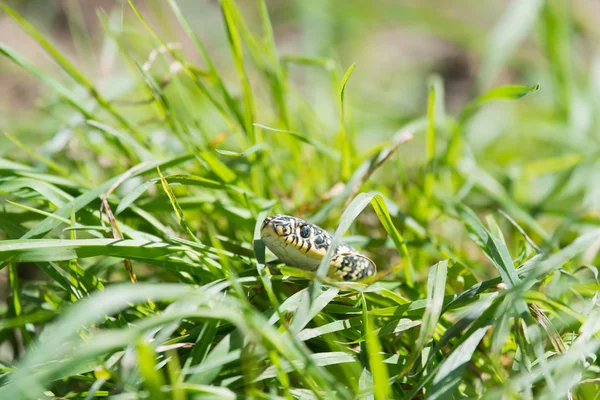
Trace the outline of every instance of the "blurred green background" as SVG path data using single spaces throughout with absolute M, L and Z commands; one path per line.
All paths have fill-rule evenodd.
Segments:
M 362 1 L 305 0 L 267 2 L 280 55 L 319 57 L 335 60 L 343 72 L 352 62 L 357 65 L 346 91 L 359 146 L 377 143 L 426 110 L 428 79 L 433 73 L 443 78 L 447 111 L 455 115 L 467 102 L 496 84 L 541 84 L 541 92 L 516 103 L 502 103 L 487 107 L 468 125 L 464 135 L 480 164 L 504 180 L 519 201 L 532 205 L 545 200 L 556 178 L 544 174 L 568 169 L 585 158 L 581 173 L 571 177 L 569 196 L 578 198 L 575 209 L 570 201 L 554 193 L 551 208 L 559 209 L 566 203 L 573 212 L 580 207 L 597 209 L 600 195 L 597 159 L 600 71 L 598 49 L 600 6 L 596 1 L 505 1 Z M 138 99 L 132 89 L 137 83 L 114 41 L 103 32 L 107 29 L 124 40 L 125 51 L 142 64 L 156 46 L 123 1 L 38 1 L 7 1 L 61 49 L 109 99 Z M 2 57 L 0 80 L 0 127 L 27 142 L 42 143 L 47 154 L 60 147 L 58 132 L 73 121 L 51 91 L 27 72 Z M 207 48 L 219 70 L 235 95 L 235 71 L 217 1 L 180 1 L 180 7 Z M 294 88 L 305 96 L 330 132 L 334 132 L 337 122 L 336 103 L 329 79 L 322 69 L 291 66 L 290 73 Z M 197 53 L 164 1 L 139 1 L 140 10 L 162 39 L 180 47 L 190 61 L 200 61 Z M 3 42 L 58 79 L 65 78 L 60 70 L 10 18 L 0 15 L 0 36 Z M 425 163 L 422 136 L 400 150 L 408 166 Z M 257 9 L 253 1 L 238 2 L 251 29 L 260 29 Z M 13 154 L 14 145 L 0 136 L 0 155 Z M 257 121 L 268 124 L 270 115 L 269 107 L 258 107 Z M 212 123 L 207 134 L 216 136 L 222 127 Z M 203 107 L 202 98 L 190 108 L 200 114 Z M 162 66 L 157 64 L 153 71 L 158 80 Z M 256 94 L 265 100 L 265 94 L 257 84 Z M 106 19 L 107 27 L 103 28 L 99 15 Z M 136 107 L 129 107 L 125 112 L 133 113 Z M 379 179 L 395 179 L 388 175 Z

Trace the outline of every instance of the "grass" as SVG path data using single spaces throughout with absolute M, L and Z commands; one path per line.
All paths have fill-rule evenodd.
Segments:
M 574 14 L 565 13 L 563 2 L 513 2 L 484 42 L 476 25 L 460 33 L 448 16 L 423 6 L 400 5 L 381 15 L 353 1 L 339 11 L 344 22 L 362 14 L 365 23 L 409 15 L 415 23 L 430 22 L 456 42 L 479 53 L 483 60 L 475 91 L 459 112 L 447 112 L 444 78 L 433 74 L 421 88 L 422 107 L 414 114 L 378 125 L 386 134 L 369 136 L 369 112 L 382 113 L 386 97 L 358 100 L 357 89 L 370 85 L 359 71 L 369 60 L 343 64 L 335 59 L 283 53 L 276 48 L 275 20 L 263 0 L 250 10 L 231 0 L 220 1 L 226 51 L 212 53 L 201 32 L 175 0 L 158 7 L 187 37 L 197 54 L 182 51 L 133 0 L 97 17 L 104 30 L 104 49 L 120 61 L 108 89 L 74 62 L 34 24 L 6 5 L 2 8 L 45 52 L 61 71 L 46 70 L 1 41 L 2 62 L 14 64 L 46 86 L 44 100 L 28 113 L 52 120 L 53 130 L 37 123 L 33 128 L 43 140 L 30 137 L 17 117 L 9 119 L 0 156 L 0 272 L 8 277 L 5 303 L 0 303 L 0 398 L 160 399 L 309 398 L 553 398 L 596 399 L 600 391 L 598 283 L 598 144 L 594 79 L 572 54 Z M 376 278 L 361 282 L 337 282 L 326 277 L 329 252 L 315 273 L 280 265 L 282 274 L 272 273 L 258 227 L 267 215 L 277 212 L 304 217 L 332 231 L 335 244 L 344 239 L 358 247 L 379 265 Z M 317 75 L 327 108 L 322 110 L 297 82 L 297 73 Z M 548 65 L 529 59 L 518 47 L 532 31 L 539 35 L 535 54 Z M 518 68 L 523 79 L 496 85 L 500 71 Z M 72 26 L 82 25 L 77 10 L 68 13 Z M 19 272 L 33 269 L 33 278 Z M 90 38 L 79 36 L 79 47 Z

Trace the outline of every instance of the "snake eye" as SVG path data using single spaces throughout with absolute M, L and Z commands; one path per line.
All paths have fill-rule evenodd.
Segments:
M 310 235 L 311 228 L 307 225 L 303 225 L 300 229 L 300 236 L 303 238 L 308 238 Z

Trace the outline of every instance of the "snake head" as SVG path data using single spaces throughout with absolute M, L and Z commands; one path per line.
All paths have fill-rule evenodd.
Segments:
M 326 252 L 331 240 L 328 233 L 319 227 L 307 221 L 298 218 L 285 215 L 275 214 L 266 218 L 262 224 L 261 233 L 262 238 L 269 236 L 274 237 L 281 241 L 292 243 L 296 246 L 301 243 L 303 247 L 315 246 L 318 250 L 324 248 Z
M 331 243 L 331 237 L 327 232 L 317 226 L 299 218 L 284 215 L 276 214 L 268 217 L 264 220 L 261 230 L 261 237 L 267 246 L 282 262 L 295 267 L 307 270 L 315 270 L 318 266 L 320 261 L 326 253 Z

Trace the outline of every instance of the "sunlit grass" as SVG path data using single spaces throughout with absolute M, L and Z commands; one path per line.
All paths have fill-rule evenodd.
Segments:
M 386 140 L 365 142 L 348 96 L 360 63 L 341 66 L 333 60 L 279 53 L 265 2 L 260 0 L 256 10 L 260 29 L 250 25 L 234 0 L 220 2 L 234 74 L 223 75 L 199 34 L 174 0 L 168 0 L 169 11 L 192 42 L 203 63 L 199 64 L 160 34 L 131 0 L 124 17 L 99 13 L 106 40 L 115 46 L 128 78 L 117 97 L 107 94 L 32 23 L 5 5 L 3 11 L 19 24 L 65 73 L 53 76 L 0 41 L 0 54 L 46 85 L 63 129 L 52 138 L 63 145 L 48 155 L 38 141 L 22 140 L 16 132 L 3 132 L 17 151 L 0 151 L 0 271 L 8 276 L 7 307 L 0 309 L 0 398 L 218 398 L 461 398 L 593 398 L 598 391 L 600 314 L 597 307 L 599 220 L 595 206 L 598 142 L 589 138 L 563 142 L 545 131 L 538 139 L 543 150 L 507 135 L 482 148 L 472 144 L 473 131 L 494 130 L 498 121 L 482 112 L 507 103 L 516 126 L 577 129 L 569 115 L 578 106 L 570 99 L 574 73 L 570 70 L 560 5 L 512 5 L 505 16 L 522 24 L 509 36 L 504 18 L 492 33 L 477 92 L 456 116 L 445 112 L 444 82 L 436 74 L 423 89 L 428 101 L 420 114 L 386 134 Z M 277 274 L 257 229 L 265 217 L 274 212 L 301 216 L 330 230 L 335 244 L 344 239 L 362 250 L 379 265 L 376 277 L 362 282 L 338 282 L 326 277 L 329 251 L 318 270 L 310 273 L 279 265 Z M 530 12 L 539 12 L 546 55 L 555 65 L 547 90 L 530 70 L 531 81 L 495 86 L 489 85 L 531 27 Z M 290 68 L 314 68 L 329 81 L 333 115 L 325 121 L 291 77 Z M 407 145 L 424 157 L 419 163 L 405 163 Z M 17 271 L 27 267 L 44 272 L 33 279 L 22 279 Z M 524 160 L 517 170 L 503 170 L 502 159 Z M 551 94 L 555 103 L 542 113 L 541 99 Z M 131 43 L 154 50 L 138 52 Z

